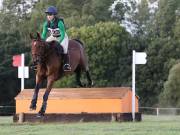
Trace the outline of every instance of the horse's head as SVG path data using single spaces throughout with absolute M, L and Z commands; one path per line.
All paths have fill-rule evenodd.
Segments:
M 34 65 L 37 65 L 38 63 L 42 63 L 42 58 L 45 54 L 45 43 L 42 39 L 41 41 L 41 37 L 39 33 L 36 33 L 36 36 L 33 36 L 32 32 L 30 35 L 31 40 L 32 40 L 31 44 L 31 48 L 32 58 Z

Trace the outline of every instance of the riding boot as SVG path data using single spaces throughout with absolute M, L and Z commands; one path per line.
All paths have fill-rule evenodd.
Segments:
M 56 41 L 57 52 L 58 56 L 61 56 L 63 52 L 62 46 L 57 42 Z
M 63 70 L 66 71 L 71 71 L 71 67 L 69 61 L 69 55 L 68 54 L 64 54 L 64 63 Z

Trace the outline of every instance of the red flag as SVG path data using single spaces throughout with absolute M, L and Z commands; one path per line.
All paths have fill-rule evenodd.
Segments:
M 12 63 L 14 67 L 22 66 L 21 65 L 21 55 L 14 55 L 13 58 L 13 63 Z

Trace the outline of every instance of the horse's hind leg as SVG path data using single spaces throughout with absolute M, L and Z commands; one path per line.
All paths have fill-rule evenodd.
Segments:
M 89 87 L 93 86 L 93 82 L 90 75 L 89 70 L 86 70 L 86 74 L 88 82 L 88 86 L 91 86 Z
M 81 82 L 80 77 L 81 79 L 81 71 L 78 67 L 76 71 L 75 70 L 76 74 L 76 80 L 77 84 L 81 87 L 85 87 L 84 86 Z

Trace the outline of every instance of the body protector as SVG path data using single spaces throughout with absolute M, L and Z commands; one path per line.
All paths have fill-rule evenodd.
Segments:
M 61 44 L 59 45 L 62 45 L 64 52 L 64 54 L 67 54 L 68 49 L 68 45 L 69 41 L 68 37 L 65 31 L 65 29 L 64 22 L 62 18 L 59 18 L 55 17 L 55 21 L 54 19 L 52 24 L 52 22 L 48 22 L 46 21 L 43 28 L 42 38 L 45 39 L 46 39 L 47 42 L 56 41 L 57 41 Z

